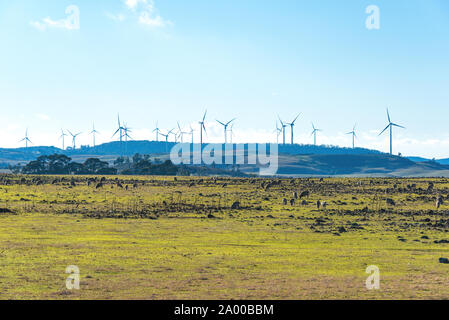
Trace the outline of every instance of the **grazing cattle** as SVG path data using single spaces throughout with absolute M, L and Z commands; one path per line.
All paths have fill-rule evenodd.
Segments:
M 396 204 L 394 200 L 390 198 L 387 198 L 386 200 L 386 204 L 390 206 L 396 206 Z
M 237 201 L 233 203 L 231 207 L 231 209 L 236 210 L 240 209 L 240 202 Z
M 299 193 L 295 192 L 294 191 L 293 196 L 294 199 L 298 199 L 298 194 Z
M 301 203 L 302 206 L 306 206 L 307 205 L 307 201 L 305 200 L 304 199 Z
M 125 190 L 127 190 L 127 192 L 129 188 L 127 184 L 125 187 Z
M 133 189 L 137 189 L 138 188 L 138 184 L 136 183 L 133 184 Z
M 287 205 L 288 203 L 287 199 L 285 197 L 283 200 L 283 205 Z
M 189 184 L 189 188 L 194 186 L 196 184 L 193 182 Z
M 327 202 L 326 201 L 322 201 L 324 202 L 321 202 L 321 206 L 323 210 L 326 210 L 327 206 Z
M 310 192 L 308 191 L 304 191 L 300 194 L 299 198 L 301 199 L 305 197 L 309 197 L 310 196 Z
M 99 182 L 101 183 L 99 183 L 96 185 L 96 189 L 102 188 L 103 187 L 103 183 Z
M 290 201 L 290 205 L 293 206 L 295 205 L 295 199 L 291 199 Z
M 116 183 L 118 184 L 116 184 L 118 188 L 119 188 L 123 189 L 123 185 L 119 182 Z
M 316 204 L 318 210 L 320 210 L 321 205 L 321 201 L 318 200 Z

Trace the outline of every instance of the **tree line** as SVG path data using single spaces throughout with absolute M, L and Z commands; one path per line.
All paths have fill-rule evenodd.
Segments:
M 152 162 L 148 155 L 142 156 L 138 154 L 134 156 L 131 161 L 128 157 L 120 157 L 115 160 L 112 165 L 97 158 L 90 158 L 81 163 L 76 162 L 66 155 L 58 154 L 52 155 L 43 155 L 23 166 L 19 165 L 10 167 L 13 173 L 28 174 L 69 175 L 115 175 L 119 174 L 128 175 L 176 175 L 182 172 L 182 168 L 176 166 L 169 160 L 162 162 Z

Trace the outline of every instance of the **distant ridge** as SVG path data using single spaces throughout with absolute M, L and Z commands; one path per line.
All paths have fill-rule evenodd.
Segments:
M 29 160 L 37 156 L 57 153 L 61 153 L 69 156 L 72 155 L 91 154 L 96 155 L 118 155 L 131 156 L 137 153 L 144 154 L 165 154 L 167 149 L 169 150 L 176 144 L 172 142 L 167 142 L 145 141 L 140 141 L 118 142 L 119 141 L 106 143 L 93 147 L 84 146 L 75 150 L 70 149 L 62 150 L 56 147 L 48 147 L 44 146 L 23 148 L 0 148 L 0 159 L 19 160 Z M 345 148 L 334 146 L 328 146 L 324 145 L 320 146 L 295 144 L 296 145 L 279 145 L 279 152 L 282 153 L 295 155 L 304 154 L 382 154 L 379 151 L 361 148 Z M 241 144 L 233 144 L 236 145 L 243 145 Z
M 315 175 L 334 176 L 344 175 L 359 176 L 449 176 L 449 159 L 433 161 L 418 157 L 404 157 L 394 156 L 374 150 L 359 148 L 343 148 L 335 146 L 295 145 L 279 145 L 279 166 L 278 174 L 289 176 L 311 176 Z M 0 149 L 0 168 L 7 169 L 8 165 L 23 164 L 33 160 L 43 155 L 64 154 L 79 162 L 83 162 L 88 158 L 94 157 L 111 162 L 121 155 L 131 157 L 137 153 L 142 154 L 148 154 L 161 159 L 167 159 L 168 155 L 166 151 L 171 149 L 176 143 L 171 142 L 139 141 L 130 141 L 126 142 L 112 142 L 99 145 L 95 147 L 84 147 L 74 150 L 64 150 L 54 147 L 35 147 L 11 149 Z M 245 173 L 256 173 L 256 167 L 243 165 L 239 167 Z

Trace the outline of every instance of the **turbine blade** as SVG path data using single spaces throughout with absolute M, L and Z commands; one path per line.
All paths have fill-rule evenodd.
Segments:
M 282 126 L 284 126 L 284 123 L 281 119 L 279 115 L 278 116 L 279 120 Z
M 298 116 L 293 120 L 292 124 L 294 125 L 297 120 L 301 114 L 302 113 L 298 114 Z
M 389 123 L 391 123 L 391 121 L 389 111 L 387 107 L 387 115 Z
M 401 128 L 406 129 L 406 128 L 400 125 L 393 123 L 390 125 Z
M 388 128 L 389 130 L 389 128 L 391 124 L 389 124 L 379 135 L 379 136 L 383 134 Z

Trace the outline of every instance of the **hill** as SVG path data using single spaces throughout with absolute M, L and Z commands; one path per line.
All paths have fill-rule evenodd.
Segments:
M 313 155 L 282 155 L 280 158 L 280 168 L 277 172 L 281 175 L 292 176 L 340 176 L 403 177 L 415 177 L 424 176 L 428 177 L 443 176 L 449 177 L 449 166 L 444 165 L 434 162 L 425 162 L 417 163 L 405 158 L 383 154 L 364 154 L 354 155 L 342 154 L 326 155 L 315 154 Z M 243 173 L 247 171 L 242 168 Z
M 406 158 L 385 154 L 375 150 L 359 148 L 354 149 L 331 146 L 296 145 L 279 145 L 279 174 L 287 176 L 333 176 L 337 175 L 362 176 L 449 176 L 449 159 L 433 161 L 424 158 L 414 157 Z M 29 162 L 42 155 L 61 154 L 67 155 L 77 162 L 82 162 L 92 157 L 111 162 L 121 155 L 131 157 L 135 154 L 150 154 L 153 158 L 168 159 L 166 150 L 170 150 L 175 144 L 171 142 L 139 141 L 130 141 L 126 142 L 112 142 L 93 147 L 84 147 L 74 150 L 70 149 L 64 150 L 54 147 L 35 147 L 12 149 L 0 149 L 0 169 L 6 169 L 10 165 Z M 258 168 L 254 166 L 241 165 L 240 170 L 246 173 L 258 173 Z

